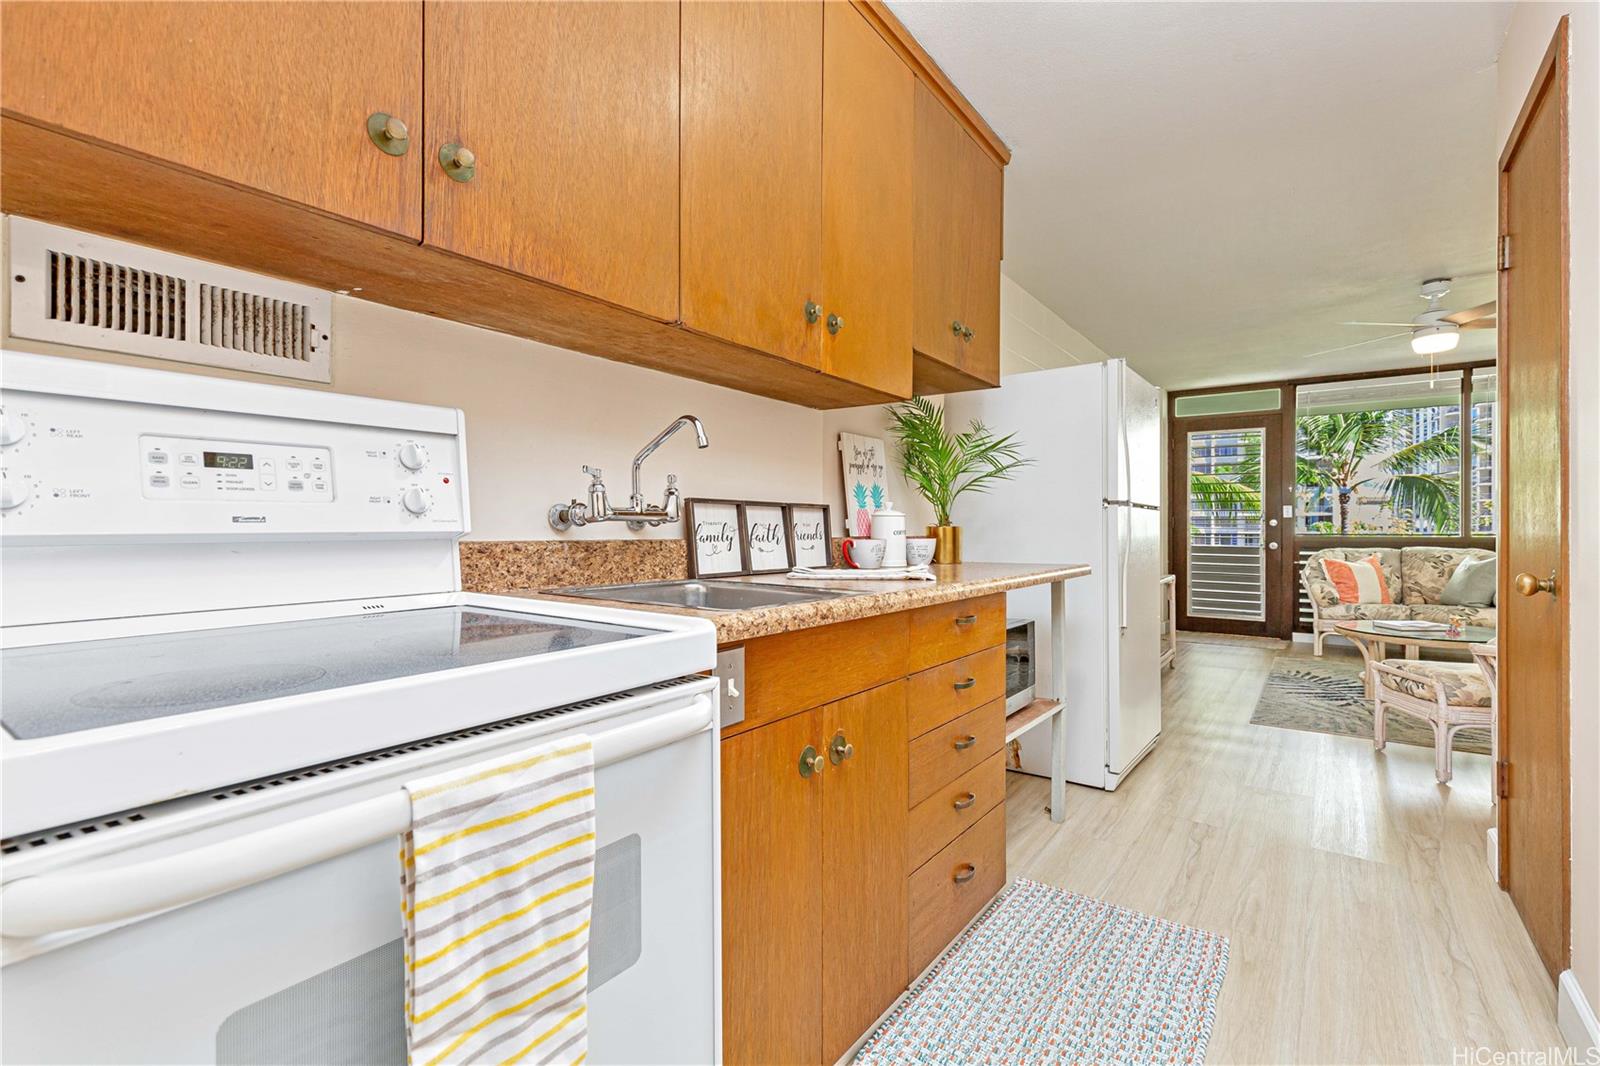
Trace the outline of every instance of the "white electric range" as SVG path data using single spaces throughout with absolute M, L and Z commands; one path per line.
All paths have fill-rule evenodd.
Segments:
M 465 430 L 460 411 L 50 357 L 3 353 L 0 365 L 0 945 L 0 1059 L 36 1062 L 405 1062 L 396 834 L 407 826 L 403 781 L 580 730 L 596 742 L 598 850 L 590 965 L 591 1060 L 708 1062 L 719 1056 L 717 755 L 714 628 L 700 619 L 461 592 L 457 540 L 469 530 Z

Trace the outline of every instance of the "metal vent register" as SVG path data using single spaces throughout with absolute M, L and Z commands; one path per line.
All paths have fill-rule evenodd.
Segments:
M 17 217 L 9 218 L 10 275 L 13 336 L 307 380 L 330 381 L 331 297 L 329 293 L 148 248 Z

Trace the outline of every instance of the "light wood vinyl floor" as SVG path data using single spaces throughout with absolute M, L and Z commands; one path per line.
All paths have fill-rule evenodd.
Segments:
M 1380 754 L 1365 740 L 1250 725 L 1248 721 L 1275 655 L 1312 653 L 1303 644 L 1286 651 L 1265 643 L 1183 641 L 1164 683 L 1164 733 L 1156 748 L 1115 794 L 1069 785 L 1067 820 L 1052 824 L 1045 813 L 1047 780 L 1008 774 L 1008 864 L 1011 877 L 1022 876 L 1229 936 L 1230 959 L 1208 1055 L 1210 1063 L 1451 1063 L 1456 1048 L 1531 1049 L 1558 1046 L 1554 990 L 1509 900 L 1492 882 L 1485 862 L 1491 763 L 1487 756 L 1457 753 L 1453 785 L 1435 784 L 1431 750 L 1392 743 Z

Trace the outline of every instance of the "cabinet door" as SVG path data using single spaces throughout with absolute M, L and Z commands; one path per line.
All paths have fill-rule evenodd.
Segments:
M 678 314 L 678 5 L 613 2 L 488 3 L 429 0 L 427 12 L 426 242 L 668 321 Z M 448 142 L 464 145 L 476 156 L 476 173 L 469 182 L 456 181 L 438 162 L 439 149 Z
M 963 342 L 959 366 L 969 375 L 991 384 L 999 384 L 1000 279 L 1001 274 L 1003 210 L 1003 170 L 974 140 L 963 132 L 966 166 L 969 176 L 966 183 L 971 239 L 968 251 L 960 262 L 965 274 L 964 321 L 973 334 Z
M 5 71 L 0 103 L 8 113 L 415 239 L 421 237 L 422 4 L 412 3 L 286 2 L 236 3 L 6 2 L 0 10 L 0 65 Z M 368 117 L 377 111 L 399 117 L 411 130 L 411 148 L 401 157 L 384 153 L 368 137 Z
M 908 749 L 905 681 L 896 681 L 824 707 L 823 730 L 831 750 L 836 736 L 853 746 L 853 753 L 830 766 L 826 774 L 822 831 L 824 892 L 821 934 L 822 984 L 822 1062 L 834 1062 L 907 987 L 908 910 L 905 871 L 908 825 Z
M 967 165 L 962 141 L 968 138 L 956 119 L 920 79 L 914 91 L 914 178 L 913 343 L 916 350 L 953 368 L 959 365 L 963 342 L 953 325 L 962 321 L 966 296 L 966 277 L 961 258 L 972 244 L 974 222 L 970 208 L 964 206 L 964 192 L 973 175 Z
M 801 753 L 808 745 L 823 750 L 822 710 L 818 708 L 727 739 L 721 745 L 723 941 L 723 1056 L 728 1063 L 816 1063 L 821 1061 L 821 971 L 818 960 L 822 933 L 822 858 L 820 850 L 824 786 L 833 768 L 803 778 L 799 772 Z
M 826 373 L 898 396 L 910 396 L 911 368 L 914 77 L 899 57 L 853 6 L 843 3 L 827 4 L 824 23 L 822 190 L 824 310 L 823 368 Z M 834 332 L 834 316 L 843 323 Z
M 807 322 L 806 303 L 821 301 L 821 165 L 823 4 L 819 2 L 716 2 L 683 3 L 681 37 L 682 65 L 681 316 L 687 327 L 815 368 L 820 367 L 822 324 Z

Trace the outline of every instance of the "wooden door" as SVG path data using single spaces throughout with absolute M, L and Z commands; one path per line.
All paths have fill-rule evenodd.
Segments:
M 907 986 L 909 975 L 906 971 L 908 920 L 905 872 L 908 823 L 908 755 L 906 682 L 896 681 L 824 707 L 823 730 L 832 760 L 823 791 L 823 903 L 820 936 L 822 979 L 822 1062 L 835 1062 Z M 841 743 L 850 745 L 842 759 L 834 749 Z
M 681 5 L 682 68 L 681 315 L 684 326 L 817 369 L 821 364 L 822 322 L 807 321 L 807 303 L 821 303 L 821 213 L 823 4 L 814 0 L 705 0 Z
M 678 200 L 679 22 L 677 5 L 616 2 L 485 3 L 429 0 L 427 14 L 426 242 L 668 321 L 678 317 Z M 455 180 L 439 165 L 438 150 L 448 143 L 463 144 L 476 155 L 476 173 L 468 183 Z
M 957 120 L 927 86 L 919 80 L 914 90 L 914 156 L 915 160 L 913 294 L 913 345 L 917 352 L 954 368 L 960 365 L 963 340 L 956 323 L 963 325 L 967 278 L 960 258 L 973 243 L 976 222 L 971 211 L 957 209 L 968 197 L 968 186 L 976 171 L 967 164 L 962 140 L 969 139 Z
M 904 398 L 911 395 L 913 168 L 913 75 L 894 51 L 851 4 L 828 3 L 824 19 L 823 120 L 823 368 L 826 373 Z
M 966 166 L 970 174 L 968 182 L 972 245 L 960 262 L 965 272 L 963 305 L 966 326 L 972 333 L 964 338 L 960 353 L 960 368 L 973 377 L 993 385 L 999 384 L 1000 285 L 1002 250 L 1003 207 L 1003 171 L 973 139 L 963 131 Z
M 1508 242 L 1500 274 L 1499 316 L 1502 455 L 1499 552 L 1499 657 L 1500 757 L 1506 765 L 1506 788 L 1499 806 L 1502 879 L 1552 977 L 1566 968 L 1569 949 L 1569 778 L 1568 723 L 1569 643 L 1566 484 L 1568 318 L 1566 137 L 1567 22 L 1564 18 L 1500 165 L 1500 232 Z
M 818 708 L 730 738 L 721 745 L 723 940 L 723 1051 L 727 1063 L 818 1063 L 821 1059 L 823 857 L 820 853 L 824 784 L 834 767 L 826 766 L 821 774 L 800 776 L 800 758 L 807 745 L 823 750 L 823 711 Z
M 7 114 L 180 166 L 414 239 L 422 235 L 422 6 L 421 2 L 96 3 L 8 2 L 0 8 L 0 65 L 4 70 L 2 107 Z M 394 115 L 409 127 L 409 148 L 399 157 L 379 150 L 368 136 L 368 117 L 378 112 Z

